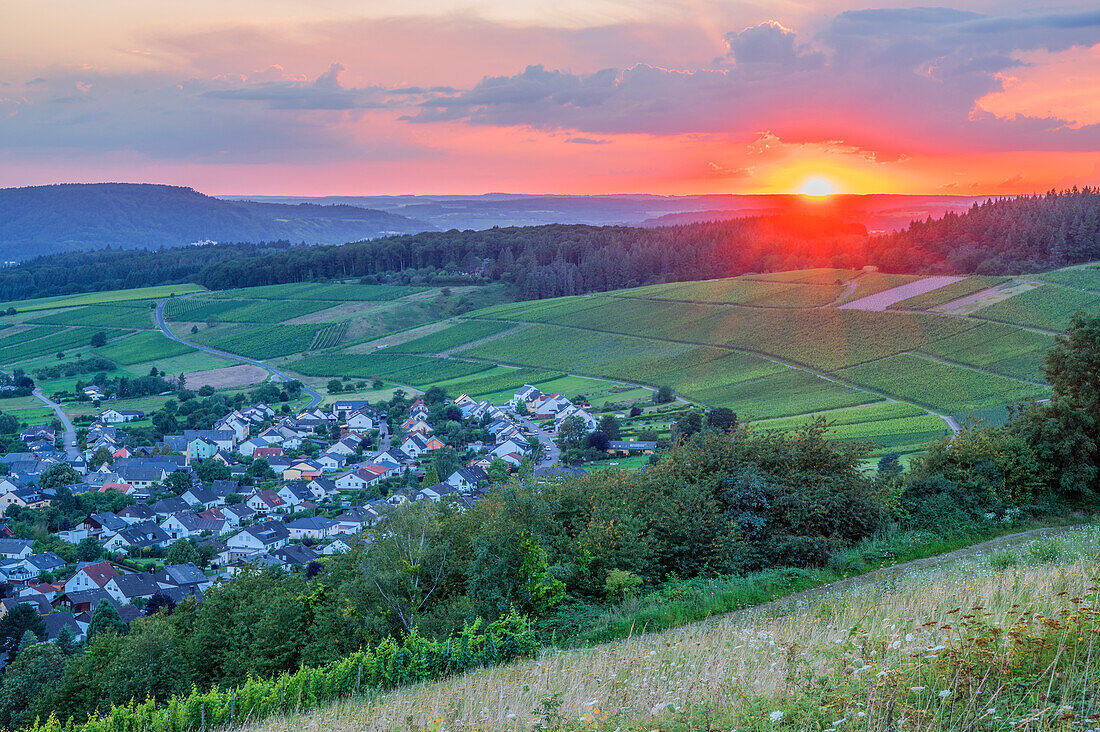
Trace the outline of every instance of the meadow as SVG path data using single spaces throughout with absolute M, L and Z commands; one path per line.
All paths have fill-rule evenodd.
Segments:
M 1100 293 L 1091 293 L 1055 284 L 1046 284 L 984 307 L 974 313 L 974 317 L 982 318 L 1053 331 L 1059 331 L 1066 328 L 1073 313 L 1078 309 L 1094 314 L 1100 312 Z
M 25 312 L 54 309 L 61 307 L 74 307 L 86 305 L 135 301 L 152 301 L 172 296 L 204 291 L 202 287 L 188 283 L 76 294 L 0 303 L 0 312 L 13 307 L 18 312 Z M 139 303 L 136 307 L 145 307 L 147 303 Z
M 0 347 L 0 365 L 8 365 L 36 357 L 88 346 L 93 336 L 98 332 L 105 332 L 109 340 L 128 333 L 118 329 L 105 329 L 86 327 L 77 327 L 64 330 L 30 340 L 24 340 L 17 336 L 11 339 L 14 343 Z
M 1100 711 L 1100 675 L 1095 674 L 1095 655 L 1100 641 L 1099 592 L 1094 581 L 1100 571 L 1100 531 L 1093 525 L 1042 537 L 1027 536 L 994 542 L 937 559 L 915 562 L 660 633 L 646 633 L 646 624 L 637 622 L 627 639 L 580 650 L 547 649 L 531 660 L 472 671 L 458 677 L 350 698 L 305 713 L 278 717 L 247 728 L 256 732 L 289 732 L 300 729 L 421 730 L 663 730 L 896 729 L 901 718 L 905 728 L 935 731 L 964 729 L 1090 729 L 1089 717 Z M 627 600 L 618 613 L 630 619 L 645 609 L 644 599 Z M 718 586 L 711 593 L 684 593 L 700 604 L 717 601 Z
M 169 339 L 159 331 L 147 331 L 114 341 L 105 346 L 94 349 L 96 354 L 122 365 L 131 365 L 156 360 L 161 360 L 190 353 L 195 350 L 190 347 Z

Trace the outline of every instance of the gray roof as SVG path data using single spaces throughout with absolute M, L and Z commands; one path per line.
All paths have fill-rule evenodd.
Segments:
M 318 517 L 305 517 L 297 519 L 286 524 L 288 529 L 317 530 L 321 530 L 330 529 L 338 525 L 338 522 L 332 519 L 324 517 Z
M 173 565 L 166 566 L 160 574 L 164 575 L 166 580 L 176 585 L 203 584 L 211 581 L 197 566 L 192 563 Z
M 283 559 L 286 563 L 291 565 L 306 564 L 318 558 L 319 554 L 308 547 L 301 544 L 289 544 L 273 552 L 275 556 Z
M 126 598 L 145 597 L 155 594 L 160 588 L 154 576 L 148 573 L 133 573 L 119 575 L 111 580 L 117 585 L 120 591 Z

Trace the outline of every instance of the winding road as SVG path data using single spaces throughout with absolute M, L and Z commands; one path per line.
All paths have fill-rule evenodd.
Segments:
M 526 428 L 536 433 L 539 441 L 542 446 L 542 457 L 535 467 L 538 468 L 547 468 L 556 464 L 560 457 L 560 450 L 551 437 L 549 433 L 541 428 L 528 418 L 517 414 L 516 417 Z
M 164 317 L 164 310 L 167 300 L 162 300 L 157 303 L 155 315 L 158 327 L 167 338 L 200 351 L 230 359 L 252 364 L 260 367 L 272 374 L 274 381 L 294 381 L 294 379 L 279 369 L 258 360 L 193 343 L 177 336 L 167 326 Z M 304 409 L 311 409 L 319 405 L 323 399 L 322 394 L 302 383 L 302 391 L 310 396 L 310 401 Z
M 41 401 L 52 410 L 64 426 L 64 448 L 66 453 L 69 457 L 74 459 L 80 457 L 80 452 L 78 448 L 75 444 L 77 439 L 75 427 L 60 405 L 47 398 L 40 388 L 35 388 L 32 392 L 33 396 Z

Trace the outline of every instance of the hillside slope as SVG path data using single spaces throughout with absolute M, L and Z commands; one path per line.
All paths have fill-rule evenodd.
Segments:
M 1100 639 L 1100 629 L 1088 614 L 1078 616 L 1083 639 L 1058 642 L 1064 626 L 1057 623 L 1045 630 L 1041 618 L 1070 619 L 1084 597 L 1085 607 L 1100 601 L 1093 578 L 1100 569 L 1100 531 L 1091 525 L 1039 538 L 1032 535 L 1009 537 L 951 555 L 865 575 L 850 582 L 658 634 L 639 633 L 627 640 L 578 651 L 548 650 L 532 661 L 480 670 L 454 678 L 344 702 L 306 715 L 280 718 L 247 728 L 256 732 L 290 732 L 304 728 L 335 730 L 447 729 L 515 730 L 536 728 L 629 730 L 680 729 L 818 729 L 834 727 L 880 730 L 868 718 L 889 709 L 921 720 L 920 729 L 960 729 L 970 714 L 986 716 L 980 729 L 999 729 L 1035 714 L 1052 722 L 1060 700 L 1083 718 L 1098 710 L 1097 679 L 1086 651 Z M 1043 697 L 998 687 L 997 660 L 1011 648 L 1017 661 L 1008 677 L 1022 686 L 1042 679 Z M 1022 650 L 1003 630 L 1050 641 L 1049 655 L 1040 656 L 1034 645 Z M 1064 651 L 1047 675 L 1024 664 L 1056 658 Z M 1028 729 L 1049 729 L 1057 725 L 1035 724 Z
M 43 254 L 99 248 L 149 249 L 184 246 L 197 241 L 254 241 L 287 240 L 298 242 L 336 244 L 397 233 L 416 233 L 433 227 L 397 214 L 351 206 L 288 205 L 223 201 L 183 187 L 142 184 L 105 183 L 101 184 L 72 184 L 0 189 L 0 259 L 17 260 Z

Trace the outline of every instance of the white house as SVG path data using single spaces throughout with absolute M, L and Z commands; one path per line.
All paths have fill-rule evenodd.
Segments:
M 369 431 L 374 429 L 374 420 L 371 414 L 360 411 L 355 411 L 347 417 L 346 423 L 349 429 L 357 431 Z
M 333 534 L 339 524 L 335 520 L 323 517 L 303 517 L 287 523 L 285 527 L 289 530 L 291 539 L 301 539 L 305 538 L 320 539 L 326 538 Z

